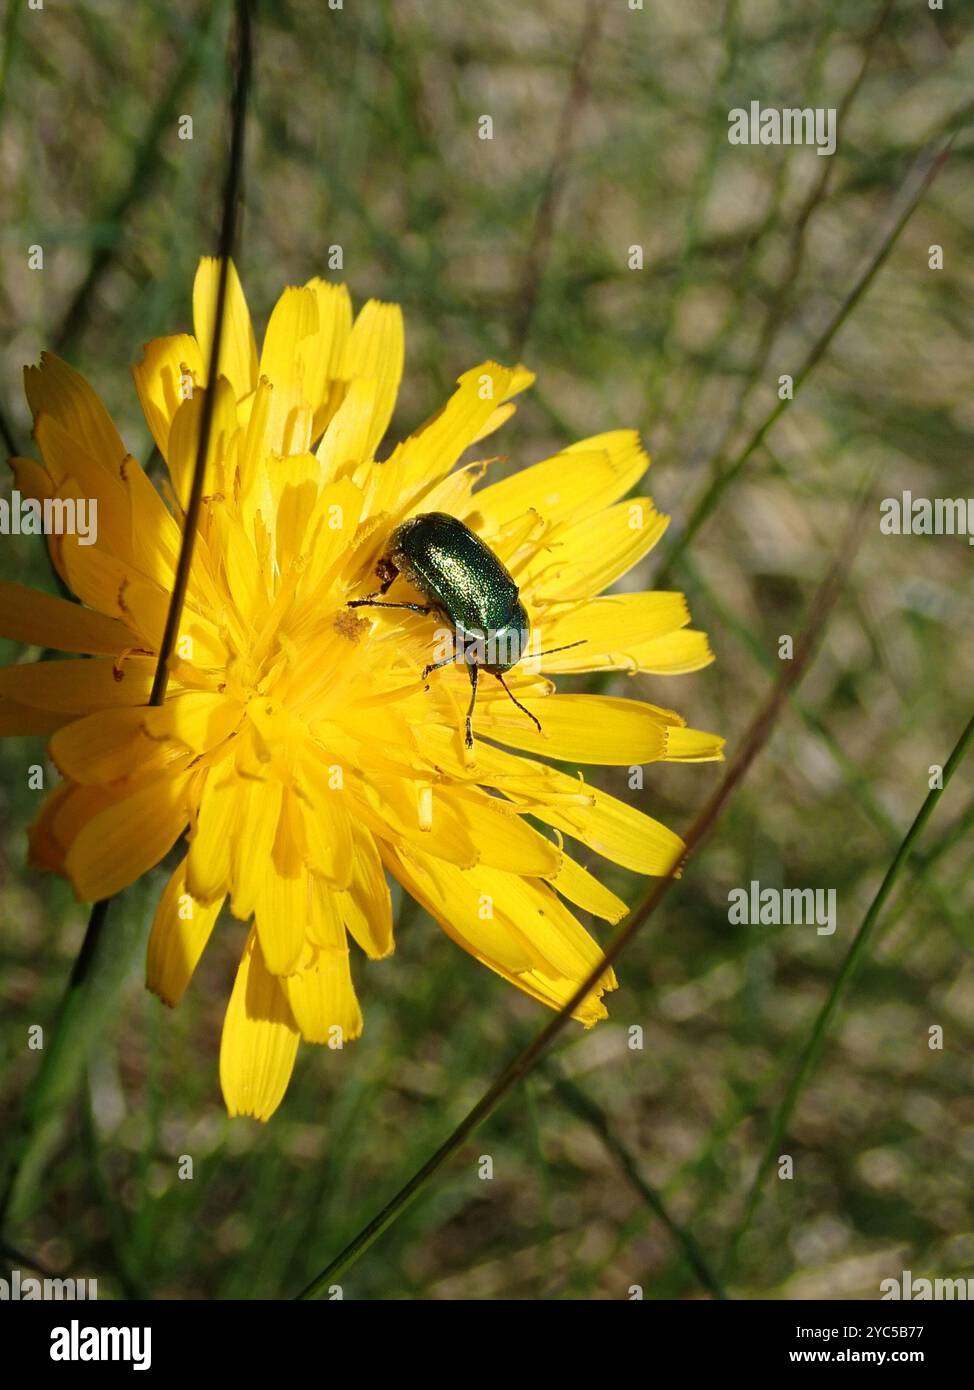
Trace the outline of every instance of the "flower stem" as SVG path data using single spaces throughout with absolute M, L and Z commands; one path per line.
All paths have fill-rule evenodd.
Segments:
M 252 44 L 253 0 L 236 0 L 232 91 L 230 105 L 230 150 L 223 188 L 219 249 L 220 265 L 211 352 L 192 482 L 170 602 L 148 705 L 159 706 L 165 699 L 170 661 L 175 644 L 189 580 L 203 494 L 205 468 L 212 426 L 230 259 L 233 254 L 242 179 L 247 101 L 253 65 Z M 87 1051 L 93 1040 L 89 995 L 97 992 L 97 971 L 111 898 L 93 904 L 86 931 L 52 1029 L 53 1037 L 17 1127 L 4 1157 L 0 1179 L 0 1231 L 10 1213 L 23 1169 L 37 1142 L 46 1135 L 54 1116 L 48 1100 L 53 1094 L 64 1100 L 58 1074 L 61 1061 Z M 77 1069 L 69 1069 L 73 1079 Z

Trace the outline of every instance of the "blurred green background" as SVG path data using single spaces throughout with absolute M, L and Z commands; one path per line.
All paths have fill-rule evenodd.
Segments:
M 974 936 L 972 768 L 950 785 L 842 1003 L 780 1149 L 795 1159 L 791 1182 L 770 1175 L 746 1232 L 746 1197 L 794 1063 L 895 849 L 971 711 L 972 553 L 963 537 L 882 536 L 878 500 L 886 496 L 968 497 L 971 487 L 974 178 L 969 120 L 974 39 L 956 4 L 726 3 L 449 3 L 282 0 L 259 7 L 239 268 L 260 330 L 281 287 L 327 271 L 328 247 L 341 244 L 351 292 L 403 303 L 408 365 L 391 436 L 400 438 L 438 406 L 461 371 L 489 356 L 527 361 L 540 380 L 493 445 L 517 468 L 602 429 L 639 426 L 654 457 L 649 490 L 674 520 L 668 538 L 628 586 L 653 586 L 694 506 L 776 406 L 779 375 L 794 374 L 847 300 L 848 316 L 779 420 L 735 472 L 665 581 L 686 591 L 718 661 L 694 677 L 616 679 L 610 688 L 670 706 L 735 744 L 780 672 L 779 637 L 802 631 L 810 599 L 866 480 L 873 492 L 855 565 L 812 668 L 714 836 L 623 959 L 608 1023 L 564 1033 L 549 1058 L 342 1281 L 346 1298 L 538 1298 L 706 1297 L 682 1249 L 630 1176 L 648 1185 L 739 1297 L 878 1297 L 884 1277 L 974 1274 Z M 63 1101 L 65 1123 L 5 1239 L 53 1270 L 98 1277 L 100 1294 L 261 1298 L 293 1295 L 411 1174 L 547 1014 L 457 950 L 419 910 L 401 906 L 396 955 L 381 964 L 354 961 L 367 1032 L 343 1053 L 303 1047 L 288 1098 L 269 1126 L 225 1119 L 217 1078 L 218 1037 L 244 927 L 221 925 L 179 1010 L 169 1013 L 142 989 L 142 950 L 162 873 L 118 902 L 118 978 L 83 1086 Z M 30 452 L 20 369 L 52 347 L 84 371 L 109 404 L 133 453 L 150 453 L 128 369 L 150 337 L 187 328 L 195 261 L 215 249 L 223 161 L 227 3 L 7 1 L 0 61 L 0 405 L 20 451 Z M 25 868 L 26 829 L 41 800 L 26 779 L 44 744 L 23 738 L 0 744 L 0 1099 L 7 1138 L 43 1055 L 25 1046 L 29 1024 L 51 1025 L 86 919 L 64 886 Z M 729 145 L 726 113 L 750 103 L 839 108 L 839 151 Z M 838 930 L 729 925 L 726 894 L 747 882 L 838 890 Z M 646 767 L 643 791 L 629 793 L 625 768 L 586 774 L 684 831 L 722 773 L 707 765 Z M 958 132 L 951 154 L 861 299 L 849 298 L 944 137 Z M 2 576 L 51 587 L 42 547 L 9 537 L 0 552 Z M 600 875 L 632 902 L 646 886 L 590 858 Z M 26 267 L 31 244 L 44 246 L 43 272 Z M 181 1154 L 194 1157 L 194 1180 L 177 1180 Z M 3 662 L 39 656 L 0 642 Z M 944 1027 L 944 1050 L 928 1048 L 930 1026 Z M 645 1030 L 642 1051 L 627 1046 L 631 1024 Z M 493 1157 L 494 1179 L 478 1178 L 479 1156 Z M 943 246 L 944 269 L 928 268 L 931 245 Z

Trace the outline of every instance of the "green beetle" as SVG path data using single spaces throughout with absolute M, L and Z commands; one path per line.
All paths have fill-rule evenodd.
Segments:
M 473 746 L 472 721 L 481 669 L 498 679 L 515 705 L 541 730 L 540 721 L 513 696 L 503 677 L 528 651 L 531 624 L 514 579 L 490 548 L 459 519 L 438 511 L 411 516 L 393 531 L 386 550 L 376 567 L 381 586 L 373 595 L 349 601 L 348 607 L 369 606 L 404 609 L 425 615 L 436 611 L 454 626 L 459 641 L 452 655 L 429 665 L 423 671 L 424 681 L 433 671 L 462 659 L 468 667 L 472 694 L 465 721 L 465 745 Z M 386 601 L 383 597 L 400 574 L 429 601 L 425 604 Z

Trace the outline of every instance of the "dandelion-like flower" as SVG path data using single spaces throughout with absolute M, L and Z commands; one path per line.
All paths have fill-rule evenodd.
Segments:
M 250 927 L 223 1024 L 219 1072 L 228 1111 L 268 1119 L 283 1098 L 299 1044 L 354 1040 L 364 1026 L 349 967 L 349 936 L 371 960 L 394 950 L 388 872 L 466 952 L 541 1002 L 558 1009 L 603 957 L 571 907 L 615 923 L 627 906 L 569 854 L 566 838 L 642 875 L 671 872 L 683 846 L 672 831 L 577 776 L 540 761 L 616 765 L 717 759 L 722 740 L 688 728 L 677 713 L 630 699 L 554 692 L 551 675 L 599 671 L 691 672 L 712 660 L 704 634 L 691 630 L 684 596 L 669 592 L 602 594 L 656 544 L 668 523 L 648 498 L 629 497 L 649 462 L 634 431 L 609 431 L 477 490 L 489 464 L 459 459 L 509 418 L 532 373 L 487 362 L 463 374 L 446 405 L 380 463 L 375 456 L 392 414 L 405 356 L 400 308 L 370 300 L 353 320 L 348 290 L 317 280 L 284 291 L 272 313 L 259 357 L 240 281 L 231 267 L 200 528 L 164 704 L 147 704 L 173 585 L 196 454 L 211 342 L 219 263 L 201 261 L 193 291 L 194 332 L 151 341 L 133 375 L 145 418 L 169 473 L 163 496 L 128 452 L 99 397 L 69 365 L 48 354 L 24 376 L 42 462 L 13 459 L 18 491 L 28 499 L 96 499 L 98 536 L 51 535 L 51 560 L 81 605 L 8 583 L 0 586 L 0 634 L 76 656 L 0 670 L 0 732 L 51 735 L 50 753 L 63 778 L 31 827 L 31 862 L 66 876 L 82 902 L 109 898 L 159 863 L 179 841 L 183 853 L 161 896 L 148 944 L 147 985 L 171 1006 L 181 998 L 224 904 Z M 440 620 L 404 609 L 348 606 L 373 591 L 390 536 L 407 517 L 437 511 L 464 521 L 513 576 L 541 647 L 561 650 L 516 664 L 501 684 L 481 680 L 470 748 L 463 737 L 470 680 L 461 663 L 422 678 Z M 616 984 L 608 971 L 574 1015 L 587 1027 L 606 1014 L 601 995 Z M 418 599 L 401 575 L 388 596 Z

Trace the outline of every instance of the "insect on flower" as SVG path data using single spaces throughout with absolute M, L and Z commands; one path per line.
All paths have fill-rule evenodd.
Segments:
M 347 288 L 317 279 L 283 290 L 258 348 L 241 282 L 231 266 L 201 510 L 183 611 L 162 705 L 149 703 L 191 494 L 211 352 L 219 264 L 204 259 L 192 290 L 194 330 L 151 341 L 134 369 L 136 391 L 168 476 L 158 490 L 127 448 L 95 390 L 65 362 L 47 354 L 24 374 L 38 456 L 10 461 L 23 497 L 97 499 L 100 524 L 94 544 L 68 533 L 48 536 L 50 560 L 79 603 L 0 581 L 0 636 L 65 653 L 67 660 L 17 662 L 0 671 L 0 735 L 46 735 L 60 778 L 30 828 L 31 863 L 64 876 L 84 903 L 106 899 L 156 868 L 176 846 L 147 945 L 146 984 L 170 1006 L 179 1002 L 213 933 L 238 935 L 241 954 L 224 1019 L 218 1072 L 229 1113 L 268 1119 L 284 1097 L 300 1042 L 344 1048 L 364 1030 L 353 971 L 394 951 L 391 879 L 424 908 L 456 945 L 537 1001 L 559 1009 L 604 956 L 579 914 L 616 923 L 627 906 L 592 870 L 600 857 L 636 874 L 669 874 L 685 848 L 676 833 L 577 768 L 600 764 L 618 787 L 630 765 L 719 759 L 723 740 L 649 700 L 561 689 L 580 673 L 646 672 L 667 679 L 705 667 L 713 656 L 681 593 L 612 590 L 660 540 L 668 521 L 636 487 L 651 463 L 635 430 L 610 429 L 495 481 L 473 451 L 508 420 L 533 374 L 488 360 L 463 373 L 444 405 L 381 457 L 403 371 L 404 331 L 400 307 L 370 300 L 354 315 Z M 607 969 L 573 1014 L 586 1027 L 601 1019 L 616 977 Z M 448 615 L 456 640 L 446 658 L 413 610 Z M 426 689 L 416 677 L 425 664 L 439 670 Z M 524 653 L 541 632 L 548 651 Z
M 373 595 L 349 601 L 348 607 L 366 606 L 407 610 L 426 616 L 435 611 L 453 623 L 456 635 L 455 652 L 424 667 L 422 679 L 460 659 L 467 665 L 472 694 L 465 719 L 465 747 L 473 747 L 472 721 L 481 669 L 495 677 L 518 708 L 542 731 L 541 721 L 516 698 L 504 680 L 504 673 L 513 669 L 530 652 L 531 624 L 514 579 L 490 548 L 462 521 L 443 512 L 431 512 L 414 516 L 397 527 L 375 569 L 381 585 Z M 429 602 L 385 601 L 384 597 L 401 573 Z M 585 644 L 585 639 L 534 654 L 544 656 Z

